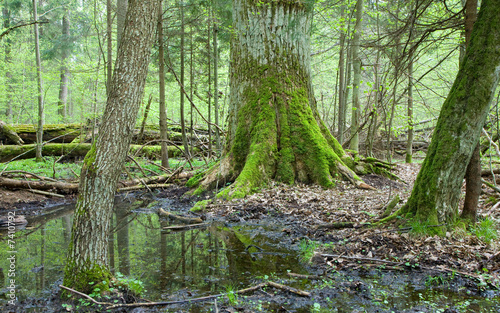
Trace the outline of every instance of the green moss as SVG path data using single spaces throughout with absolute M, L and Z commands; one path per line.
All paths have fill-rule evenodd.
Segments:
M 199 201 L 189 210 L 192 212 L 197 212 L 204 211 L 209 203 L 212 201 L 210 200 L 201 200 L 203 201 Z
M 66 266 L 65 271 L 65 275 L 63 285 L 84 293 L 89 294 L 96 288 L 98 288 L 103 292 L 108 291 L 112 275 L 109 270 L 105 267 L 100 265 L 95 264 L 91 266 L 87 265 L 81 267 L 77 267 L 74 262 Z
M 201 172 L 196 174 L 187 181 L 185 185 L 186 185 L 186 187 L 192 188 L 198 186 L 199 184 L 203 179 L 205 175 L 205 172 Z

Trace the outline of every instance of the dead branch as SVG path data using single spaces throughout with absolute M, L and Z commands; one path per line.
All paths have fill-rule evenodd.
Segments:
M 38 194 L 54 197 L 64 198 L 66 196 L 58 194 L 44 191 L 33 189 L 29 189 L 29 191 L 33 193 Z
M 196 298 L 182 300 L 161 302 L 144 302 L 140 303 L 120 304 L 114 304 L 106 302 L 99 302 L 87 295 L 65 286 L 59 284 L 59 287 L 85 298 L 97 305 L 101 305 L 106 306 L 105 310 L 110 310 L 122 307 L 129 307 L 127 308 L 137 307 L 167 306 L 167 305 L 198 302 L 226 296 L 226 294 L 219 294 Z M 294 293 L 300 296 L 309 297 L 310 293 L 305 291 L 268 281 L 249 288 L 239 290 L 234 293 L 241 294 L 250 292 L 267 286 L 272 287 L 293 293 Z
M 134 186 L 119 188 L 118 187 L 117 192 L 132 191 L 144 189 L 152 190 L 150 189 L 168 188 L 174 185 L 172 184 L 141 184 L 143 185 L 138 185 Z
M 352 222 L 335 222 L 337 223 L 325 224 L 317 225 L 316 230 L 326 229 L 329 230 L 335 229 L 354 228 L 354 223 Z
M 163 226 L 162 231 L 168 230 L 177 231 L 178 231 L 195 228 L 203 227 L 207 227 L 211 224 L 207 223 L 198 223 L 198 224 L 180 225 L 164 227 Z
M 172 220 L 173 220 L 186 224 L 198 224 L 203 222 L 203 220 L 202 219 L 198 217 L 194 218 L 177 215 L 168 212 L 161 208 L 159 208 L 157 213 L 161 216 L 164 216 Z

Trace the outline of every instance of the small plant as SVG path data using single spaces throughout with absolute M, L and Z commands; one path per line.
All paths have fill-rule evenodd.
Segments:
M 492 220 L 487 217 L 486 217 L 480 221 L 478 225 L 475 226 L 472 230 L 475 235 L 480 239 L 486 243 L 490 243 L 493 239 L 494 240 L 498 238 L 498 233 L 497 226 L 496 222 Z
M 226 288 L 226 295 L 228 299 L 230 305 L 235 306 L 238 304 L 238 296 L 233 285 L 227 285 Z
M 125 277 L 124 275 L 118 272 L 116 274 L 116 284 L 119 289 L 126 289 L 132 293 L 137 296 L 141 296 L 148 290 L 145 290 L 143 282 L 137 279 Z
M 428 275 L 426 279 L 425 284 L 427 287 L 434 286 L 440 286 L 445 284 L 445 279 L 441 276 L 440 275 L 436 276 L 432 276 Z
M 319 243 L 317 242 L 305 239 L 301 239 L 299 246 L 302 260 L 307 261 L 311 259 L 314 254 L 315 250 L 319 247 Z
M 311 312 L 320 312 L 321 310 L 321 305 L 319 303 L 315 302 L 313 305 L 312 309 L 311 307 Z
M 433 235 L 432 230 L 428 223 L 427 222 L 423 222 L 415 218 L 409 221 L 409 226 L 411 227 L 410 234 L 417 237 L 423 237 L 431 235 Z

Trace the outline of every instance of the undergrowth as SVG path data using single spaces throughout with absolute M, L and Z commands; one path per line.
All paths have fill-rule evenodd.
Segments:
M 483 217 L 472 229 L 472 233 L 475 234 L 478 238 L 486 243 L 489 243 L 494 240 L 498 238 L 498 226 L 497 222 L 487 217 Z

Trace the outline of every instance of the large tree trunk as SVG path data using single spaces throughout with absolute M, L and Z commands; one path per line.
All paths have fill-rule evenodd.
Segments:
M 99 135 L 85 159 L 81 174 L 80 188 L 74 216 L 72 235 L 65 271 L 64 284 L 75 289 L 85 292 L 92 290 L 95 284 L 108 285 L 111 274 L 108 265 L 108 241 L 110 230 L 110 223 L 116 187 L 127 153 L 139 107 L 144 92 L 144 88 L 150 56 L 151 47 L 155 33 L 155 28 L 158 17 L 159 0 L 136 0 L 130 2 L 121 43 L 119 49 L 106 107 L 103 117 Z
M 233 0 L 233 21 L 235 30 L 231 48 L 231 89 L 227 141 L 220 164 L 212 169 L 201 183 L 199 191 L 215 186 L 218 181 L 220 186 L 227 181 L 235 181 L 232 186 L 223 190 L 220 195 L 229 198 L 242 197 L 267 183 L 271 178 L 286 183 L 303 182 L 316 183 L 329 188 L 334 185 L 334 175 L 340 172 L 358 186 L 364 186 L 359 177 L 345 165 L 341 159 L 350 160 L 319 118 L 313 94 L 310 75 L 310 37 L 313 6 L 311 2 L 291 1 L 286 2 L 264 1 L 261 6 L 251 0 Z
M 402 212 L 414 215 L 420 220 L 431 224 L 452 223 L 457 216 L 460 193 L 465 171 L 479 138 L 481 131 L 486 119 L 492 97 L 497 86 L 500 74 L 500 24 L 497 19 L 500 14 L 500 0 L 484 0 L 476 23 L 475 23 L 470 44 L 451 90 L 442 108 L 426 158 L 418 175 L 411 195 Z

